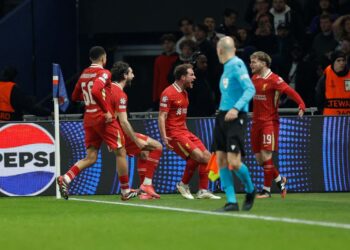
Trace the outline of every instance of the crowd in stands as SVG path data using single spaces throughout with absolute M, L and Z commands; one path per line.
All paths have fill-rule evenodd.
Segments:
M 247 11 L 244 16 L 245 21 L 248 25 L 241 26 L 237 25 L 238 15 L 244 14 L 228 8 L 223 11 L 223 22 L 217 25 L 217 20 L 211 16 L 206 16 L 203 20 L 199 20 L 195 23 L 191 18 L 186 17 L 179 19 L 178 26 L 182 36 L 177 39 L 171 34 L 164 34 L 161 41 L 164 53 L 155 60 L 154 71 L 153 100 L 155 104 L 159 102 L 159 94 L 165 86 L 173 82 L 172 70 L 181 63 L 194 63 L 197 78 L 193 89 L 189 90 L 190 99 L 189 116 L 212 116 L 218 104 L 220 99 L 218 84 L 222 69 L 216 54 L 216 43 L 222 36 L 230 36 L 234 39 L 237 49 L 237 54 L 246 64 L 249 69 L 249 56 L 256 51 L 264 51 L 272 57 L 272 70 L 279 75 L 299 93 L 308 107 L 318 106 L 315 98 L 317 82 L 323 77 L 325 68 L 332 63 L 332 54 L 339 50 L 346 56 L 347 67 L 350 65 L 350 13 L 350 1 L 320 0 L 308 0 L 304 9 L 297 1 L 289 0 L 250 0 Z M 285 98 L 280 103 L 280 107 L 293 107 L 293 102 Z

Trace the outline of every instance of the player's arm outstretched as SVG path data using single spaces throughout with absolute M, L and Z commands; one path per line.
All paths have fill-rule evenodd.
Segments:
M 158 124 L 162 140 L 165 145 L 169 150 L 173 150 L 173 148 L 169 143 L 169 141 L 172 139 L 168 137 L 167 138 L 165 126 L 165 122 L 167 118 L 168 113 L 164 111 L 159 111 L 158 122 Z

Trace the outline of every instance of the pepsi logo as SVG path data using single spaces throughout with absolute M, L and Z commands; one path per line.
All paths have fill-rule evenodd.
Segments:
M 46 190 L 53 182 L 55 178 L 54 149 L 54 138 L 45 129 L 38 125 L 30 123 L 23 123 L 21 124 L 8 124 L 0 128 L 0 192 L 10 196 L 31 196 L 39 194 Z

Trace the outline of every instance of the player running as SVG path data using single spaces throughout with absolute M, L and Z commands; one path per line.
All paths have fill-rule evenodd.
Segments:
M 181 181 L 176 185 L 178 190 L 184 198 L 189 199 L 194 199 L 194 198 L 189 189 L 189 183 L 197 167 L 199 168 L 199 190 L 196 197 L 200 199 L 220 199 L 221 197 L 215 195 L 208 191 L 208 175 L 207 164 L 210 158 L 210 154 L 201 141 L 201 140 L 189 131 L 186 124 L 187 110 L 189 103 L 188 95 L 186 89 L 187 88 L 192 88 L 195 77 L 192 65 L 190 64 L 183 64 L 176 67 L 174 71 L 175 81 L 173 84 L 169 86 L 162 92 L 160 100 L 160 110 L 158 119 L 160 132 L 163 141 L 167 148 L 174 151 L 182 158 L 186 161 L 186 167 Z
M 285 94 L 297 103 L 299 107 L 299 111 L 298 115 L 302 118 L 305 108 L 305 104 L 297 92 L 293 89 L 279 76 L 270 70 L 271 59 L 269 55 L 261 51 L 253 53 L 250 57 L 251 62 L 250 65 L 253 75 L 252 80 L 256 89 L 256 93 L 253 99 L 253 113 L 251 137 L 252 148 L 258 162 L 264 168 L 264 185 L 261 191 L 257 196 L 257 198 L 270 198 L 272 182 L 274 179 L 281 193 L 281 197 L 285 198 L 287 192 L 286 185 L 287 181 L 285 177 L 281 177 L 278 170 L 274 165 L 272 157 L 274 151 L 278 151 L 279 122 L 278 109 L 279 99 L 281 94 Z
M 124 88 L 131 85 L 131 82 L 134 77 L 133 69 L 126 63 L 121 61 L 114 64 L 111 70 L 112 75 L 111 98 L 112 107 L 124 132 L 126 149 L 128 156 L 137 156 L 137 167 L 141 183 L 140 190 L 144 193 L 140 195 L 140 199 L 149 199 L 160 198 L 160 195 L 156 193 L 152 184 L 153 175 L 159 163 L 159 160 L 162 154 L 162 147 L 161 143 L 145 135 L 139 133 L 135 133 L 127 117 L 127 105 L 128 99 L 127 95 L 124 91 Z
M 115 153 L 116 157 L 118 174 L 121 187 L 121 200 L 127 200 L 137 196 L 137 192 L 129 188 L 128 169 L 126 158 L 126 151 L 123 142 L 123 133 L 117 122 L 111 113 L 108 99 L 110 94 L 111 82 L 111 75 L 109 71 L 103 68 L 106 64 L 107 58 L 104 48 L 98 46 L 90 48 L 89 56 L 92 64 L 82 72 L 73 92 L 72 97 L 72 101 L 81 101 L 83 98 L 85 105 L 85 111 L 83 123 L 85 134 L 85 143 L 87 150 L 87 156 L 83 159 L 75 163 L 65 175 L 57 177 L 57 182 L 61 194 L 64 199 L 68 199 L 69 191 L 69 185 L 78 174 L 84 169 L 89 167 L 95 163 L 97 159 L 98 151 L 103 141 L 108 145 L 109 149 Z

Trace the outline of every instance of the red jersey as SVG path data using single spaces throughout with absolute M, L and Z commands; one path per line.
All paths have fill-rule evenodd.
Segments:
M 165 126 L 167 135 L 170 136 L 176 134 L 180 134 L 185 131 L 188 131 L 186 124 L 187 110 L 189 103 L 188 94 L 186 90 L 182 90 L 179 86 L 174 83 L 166 88 L 162 93 L 160 99 L 160 106 L 159 110 L 163 112 L 168 112 L 167 118 L 165 122 Z
M 253 98 L 253 121 L 273 121 L 279 119 L 278 111 L 279 101 L 281 95 L 286 89 L 290 88 L 288 84 L 278 75 L 270 71 L 268 71 L 264 77 L 256 74 L 252 76 L 252 81 L 254 85 L 256 90 L 256 94 Z
M 75 101 L 84 100 L 85 106 L 85 116 L 90 117 L 93 119 L 103 115 L 103 113 L 110 111 L 110 107 L 108 105 L 108 100 L 110 93 L 110 85 L 111 73 L 105 69 L 101 65 L 93 64 L 84 70 L 81 75 L 76 85 L 72 95 L 72 100 Z
M 127 110 L 127 106 L 128 98 L 126 93 L 125 93 L 120 85 L 114 82 L 112 82 L 111 85 L 111 98 L 110 100 L 111 106 L 113 113 L 116 112 L 126 112 Z

